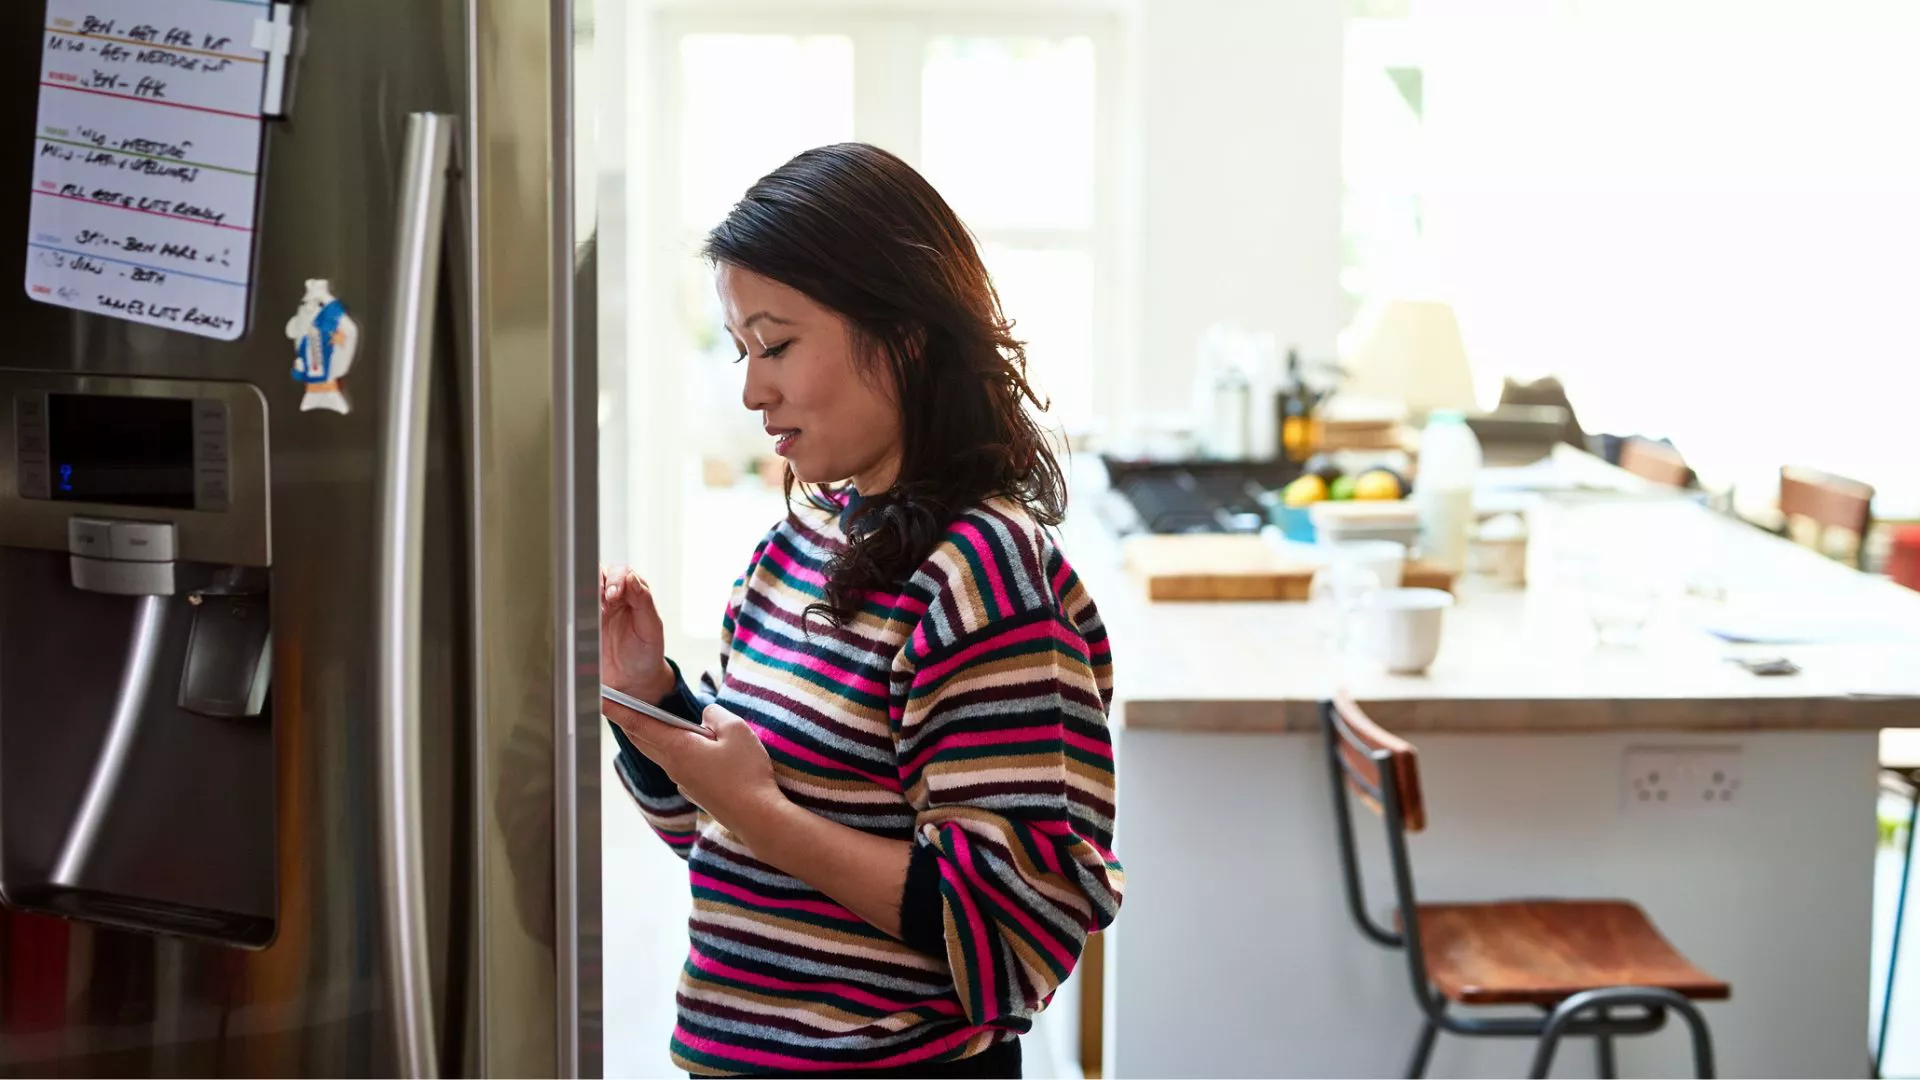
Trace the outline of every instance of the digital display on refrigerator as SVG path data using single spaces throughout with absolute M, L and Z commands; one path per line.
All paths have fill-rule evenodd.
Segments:
M 193 509 L 195 505 L 195 442 L 192 401 L 182 399 L 55 394 L 48 395 L 48 438 L 51 462 L 50 498 L 57 500 L 163 508 Z

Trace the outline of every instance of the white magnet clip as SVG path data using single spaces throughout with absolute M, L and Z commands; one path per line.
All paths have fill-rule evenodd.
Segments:
M 266 53 L 267 65 L 261 113 L 267 117 L 280 117 L 285 115 L 288 65 L 293 43 L 292 8 L 291 3 L 272 3 L 269 17 L 255 20 L 252 47 Z

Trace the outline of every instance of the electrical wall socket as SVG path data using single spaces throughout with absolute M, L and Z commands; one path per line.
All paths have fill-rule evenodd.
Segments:
M 1711 747 L 1630 747 L 1624 752 L 1621 792 L 1624 810 L 1636 813 L 1727 813 L 1743 806 L 1741 749 L 1736 746 Z

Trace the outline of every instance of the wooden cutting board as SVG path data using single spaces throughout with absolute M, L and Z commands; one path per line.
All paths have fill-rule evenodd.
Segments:
M 1289 561 L 1258 535 L 1139 535 L 1124 543 L 1126 568 L 1145 583 L 1150 601 L 1302 601 L 1307 600 L 1315 565 Z M 1416 560 L 1406 565 L 1402 586 L 1452 589 L 1452 574 Z

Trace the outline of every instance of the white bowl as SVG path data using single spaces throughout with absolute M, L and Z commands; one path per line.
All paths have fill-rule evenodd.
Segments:
M 1442 590 L 1422 588 L 1394 588 L 1370 592 L 1360 599 L 1356 616 L 1359 647 L 1364 654 L 1381 663 L 1390 673 L 1407 674 L 1423 673 L 1436 659 L 1441 642 L 1444 612 L 1455 603 L 1452 594 Z

